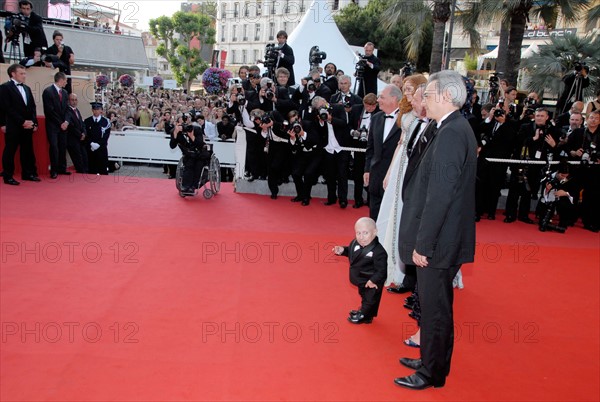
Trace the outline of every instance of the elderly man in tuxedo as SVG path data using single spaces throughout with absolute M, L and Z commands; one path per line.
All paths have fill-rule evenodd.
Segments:
M 66 175 L 72 174 L 67 171 L 66 153 L 67 147 L 67 128 L 69 124 L 66 117 L 68 105 L 68 93 L 64 88 L 67 82 L 66 74 L 62 72 L 57 72 L 54 76 L 54 83 L 48 87 L 43 91 L 42 96 L 45 119 L 45 126 L 49 145 L 49 149 L 51 168 L 50 177 L 55 180 L 59 174 Z
M 10 80 L 0 86 L 0 132 L 4 133 L 5 145 L 2 157 L 3 177 L 4 183 L 11 185 L 21 184 L 13 177 L 15 168 L 14 159 L 17 149 L 20 148 L 21 173 L 22 179 L 39 182 L 36 165 L 36 161 L 33 148 L 33 134 L 37 129 L 36 105 L 30 88 L 24 84 L 26 77 L 26 68 L 19 64 L 12 64 L 7 70 Z
M 468 122 L 459 111 L 466 101 L 467 91 L 462 77 L 454 71 L 446 70 L 431 75 L 423 96 L 428 117 L 436 121 L 436 129 L 425 133 L 420 140 L 424 145 L 419 158 L 413 169 L 407 169 L 403 186 L 403 206 L 399 234 L 399 252 L 403 263 L 417 265 L 417 279 L 421 309 L 421 359 L 401 358 L 400 363 L 416 371 L 413 375 L 394 379 L 396 384 L 412 389 L 421 390 L 432 386 L 443 387 L 449 373 L 454 340 L 453 323 L 453 292 L 452 281 L 462 264 L 473 261 L 475 249 L 475 188 L 477 157 L 477 146 L 474 134 Z
M 78 98 L 76 94 L 73 93 L 69 95 L 69 107 L 67 108 L 66 121 L 69 123 L 67 129 L 67 149 L 77 173 L 87 173 L 88 167 L 87 152 L 85 146 L 86 135 L 84 122 L 80 111 L 78 108 Z
M 400 138 L 401 129 L 395 124 L 398 112 L 398 103 L 401 98 L 402 94 L 399 88 L 390 84 L 385 87 L 378 97 L 380 112 L 372 116 L 369 130 L 365 161 L 365 172 L 363 176 L 364 184 L 368 186 L 370 215 L 373 220 L 377 219 L 384 191 L 383 184 L 384 179 L 393 157 L 397 145 Z

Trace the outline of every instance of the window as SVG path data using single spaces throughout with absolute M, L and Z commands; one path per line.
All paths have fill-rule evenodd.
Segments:
M 338 10 L 339 8 L 339 0 L 334 0 L 333 3 L 333 10 Z
M 301 0 L 300 5 L 300 12 L 304 12 L 305 10 L 305 0 Z
M 221 18 L 225 19 L 226 18 L 227 8 L 227 4 L 225 3 L 223 3 L 221 7 Z
M 244 16 L 248 17 L 249 15 L 249 5 L 247 1 L 244 5 Z
M 242 50 L 242 64 L 247 64 L 247 50 Z
M 289 1 L 290 0 L 285 0 L 284 13 L 288 13 L 290 12 Z
M 274 40 L 275 32 L 275 24 L 272 22 L 270 22 L 269 25 L 269 40 Z
M 254 56 L 252 63 L 256 63 L 259 58 L 259 50 L 255 49 L 253 52 Z
M 276 5 L 274 0 L 272 3 L 271 10 L 271 14 L 275 14 L 276 12 Z
M 233 42 L 237 41 L 237 25 L 233 25 L 232 28 L 232 40 Z
M 231 50 L 231 57 L 230 62 L 231 64 L 235 64 L 236 62 L 236 50 Z
M 223 25 L 221 25 L 221 42 L 225 42 L 226 40 L 226 27 L 223 23 Z
M 255 36 L 254 40 L 256 41 L 260 41 L 261 31 L 261 27 L 260 23 L 256 23 L 255 32 Z
M 234 6 L 234 16 L 236 19 L 239 15 L 239 13 L 240 3 L 235 3 Z
M 247 28 L 248 28 L 247 24 L 244 24 L 243 27 L 242 35 L 243 39 L 241 40 L 245 41 L 248 41 Z
M 286 33 L 289 32 L 288 29 L 288 22 L 286 21 L 284 21 L 283 25 L 283 29 Z

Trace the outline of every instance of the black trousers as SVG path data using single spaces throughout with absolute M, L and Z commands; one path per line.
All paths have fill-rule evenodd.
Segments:
M 72 135 L 67 135 L 67 150 L 69 154 L 77 173 L 88 173 L 88 165 L 87 152 L 85 148 L 85 143 L 76 136 Z
M 331 154 L 324 150 L 324 159 L 326 168 L 325 172 L 325 176 L 327 184 L 328 202 L 335 202 L 338 197 L 341 202 L 347 202 L 348 186 L 348 168 L 350 155 L 348 151 L 343 151 Z
M 528 184 L 523 182 L 519 183 L 518 180 L 511 177 L 506 205 L 506 216 L 509 218 L 516 218 L 518 213 L 518 218 L 527 218 L 531 207 L 531 189 Z
M 369 288 L 365 287 L 365 283 L 358 286 L 358 291 L 361 298 L 361 307 L 360 309 L 366 318 L 372 318 L 377 316 L 382 294 L 383 288 L 383 284 L 377 284 L 378 288 Z
M 311 199 L 311 191 L 318 178 L 319 167 L 321 160 L 320 150 L 314 150 L 310 152 L 306 152 L 299 150 L 294 157 L 292 167 L 292 174 L 298 198 L 307 201 Z
M 60 172 L 65 172 L 67 168 L 66 158 L 67 144 L 67 133 L 55 127 L 50 127 L 46 127 L 49 146 L 49 152 L 51 168 L 51 172 L 57 173 Z
M 371 218 L 376 221 L 377 219 L 382 200 L 383 196 L 383 193 L 375 192 L 371 192 L 370 190 L 369 195 L 369 210 L 370 208 L 369 214 L 370 218 Z
M 353 166 L 352 177 L 354 184 L 354 198 L 355 202 L 360 202 L 364 201 L 363 199 L 364 185 L 364 177 L 363 179 L 365 164 L 365 152 L 354 152 L 354 161 Z
M 106 146 L 101 146 L 95 151 L 91 151 L 88 143 L 86 146 L 86 151 L 88 155 L 88 161 L 89 165 L 88 167 L 89 173 L 93 174 L 108 175 L 108 152 Z
M 287 143 L 283 143 L 271 141 L 269 146 L 268 161 L 268 186 L 272 195 L 278 195 L 279 185 L 283 178 L 284 169 L 290 158 L 291 152 Z
M 12 130 L 6 132 L 4 136 L 5 138 L 5 146 L 2 157 L 3 174 L 5 179 L 12 178 L 14 174 L 15 168 L 14 159 L 17 149 L 20 149 L 21 177 L 37 176 L 36 160 L 34 155 L 32 135 L 34 131 L 30 130 L 19 129 L 14 131 Z
M 478 165 L 477 173 L 476 194 L 476 213 L 479 217 L 484 213 L 491 217 L 495 215 L 501 190 L 505 180 L 507 165 L 499 163 L 492 163 L 485 161 L 481 161 Z
M 406 266 L 405 264 L 405 275 L 402 283 L 405 288 L 414 289 L 415 289 L 417 282 L 416 266 L 414 265 L 407 264 Z
M 207 165 L 210 161 L 205 158 L 197 158 L 185 156 L 184 155 L 183 160 L 184 165 L 182 177 L 182 188 L 190 188 L 197 189 L 200 184 L 201 176 L 203 167 Z
M 421 329 L 421 340 L 420 347 L 423 366 L 416 373 L 422 377 L 428 380 L 435 386 L 441 386 L 445 384 L 446 377 L 449 375 L 454 342 L 453 299 L 453 291 L 452 282 L 461 265 L 457 265 L 446 268 L 435 268 L 431 267 L 417 268 L 418 294 L 421 311 L 420 325 Z

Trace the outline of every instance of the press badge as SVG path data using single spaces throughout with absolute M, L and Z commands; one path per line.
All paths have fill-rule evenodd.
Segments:
M 535 155 L 535 159 L 541 159 L 541 155 L 542 155 L 540 150 L 536 151 Z

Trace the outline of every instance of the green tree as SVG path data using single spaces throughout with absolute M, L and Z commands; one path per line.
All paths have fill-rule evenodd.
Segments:
M 538 3 L 531 0 L 479 0 L 474 2 L 466 3 L 467 7 L 458 15 L 458 21 L 463 25 L 465 33 L 470 36 L 471 46 L 474 50 L 480 51 L 480 37 L 478 29 L 478 21 L 501 20 L 501 28 L 496 71 L 501 71 L 505 73 L 504 77 L 511 83 L 515 84 L 517 80 L 519 67 L 521 62 L 521 52 L 523 37 L 530 14 L 540 16 L 546 23 L 555 26 L 559 12 L 567 22 L 576 21 L 587 13 L 587 20 L 589 24 L 598 19 L 593 16 L 589 7 L 590 0 L 546 0 Z
M 150 33 L 163 42 L 157 47 L 157 54 L 167 59 L 178 84 L 189 90 L 192 81 L 208 67 L 208 63 L 201 58 L 200 54 L 203 44 L 215 44 L 215 31 L 211 17 L 205 14 L 184 12 L 178 11 L 171 17 L 162 16 L 156 19 L 151 19 L 149 23 L 150 27 Z M 198 39 L 199 45 L 198 49 L 191 46 L 193 39 Z
M 430 2 L 425 2 L 417 0 L 390 0 L 385 11 L 381 15 L 380 20 L 385 28 L 389 31 L 393 30 L 396 25 L 401 24 L 406 25 L 409 29 L 409 35 L 405 37 L 404 41 L 407 47 L 407 54 L 410 59 L 414 58 L 419 53 L 424 40 L 427 36 L 426 29 L 433 23 L 432 48 L 431 46 L 429 71 L 433 73 L 441 70 L 445 35 L 445 26 L 451 15 L 451 0 L 434 0 Z
M 574 70 L 574 63 L 578 61 L 584 62 L 589 66 L 600 66 L 600 38 L 591 34 L 581 38 L 576 35 L 567 35 L 563 37 L 551 37 L 545 46 L 540 46 L 539 51 L 531 57 L 523 60 L 523 66 L 530 77 L 527 90 L 538 92 L 541 96 L 544 92 L 550 92 L 558 96 L 563 92 L 564 88 L 562 78 L 565 74 Z M 598 82 L 599 71 L 591 67 L 589 76 L 591 81 L 589 87 L 584 89 L 584 96 L 593 96 L 595 86 Z
M 411 34 L 411 25 L 404 23 L 399 23 L 388 29 L 384 28 L 380 21 L 380 16 L 387 10 L 390 0 L 372 0 L 363 8 L 351 3 L 334 17 L 340 31 L 350 45 L 361 46 L 370 41 L 374 43 L 378 50 L 378 55 L 382 62 L 383 69 L 389 69 L 397 72 L 405 61 L 410 61 L 417 64 L 417 68 L 421 70 L 427 70 L 431 48 L 432 26 L 431 21 L 426 21 L 422 31 L 422 36 L 418 47 L 410 48 L 406 41 L 399 38 L 408 38 Z

